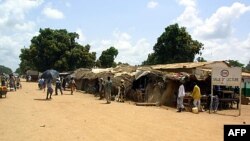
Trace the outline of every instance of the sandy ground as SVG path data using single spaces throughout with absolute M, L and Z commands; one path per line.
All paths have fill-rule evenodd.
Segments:
M 207 141 L 223 141 L 223 124 L 243 124 L 243 122 L 250 123 L 250 105 L 242 105 L 242 115 L 238 117 L 232 115 L 237 115 L 239 111 L 235 110 L 220 111 L 216 114 L 210 114 L 206 112 L 195 114 L 188 112 L 177 113 L 174 108 L 164 107 L 147 107 L 135 106 L 132 102 L 120 103 L 114 102 L 106 105 L 104 100 L 100 100 L 92 95 L 79 92 L 75 92 L 74 95 L 69 95 L 71 91 L 64 91 L 64 95 L 53 96 L 53 99 L 49 101 L 45 100 L 46 93 L 37 89 L 37 83 L 28 82 L 22 82 L 23 88 L 19 89 L 15 92 L 8 92 L 7 98 L 0 99 L 0 141 L 79 141 L 129 141 L 164 141 L 168 140 L 177 141 L 198 141 L 202 140 Z

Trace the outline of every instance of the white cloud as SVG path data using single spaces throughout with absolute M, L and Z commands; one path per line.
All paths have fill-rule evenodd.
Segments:
M 152 46 L 148 42 L 146 39 L 142 38 L 134 42 L 133 43 L 131 35 L 125 32 L 121 32 L 117 30 L 116 29 L 113 33 L 113 39 L 111 40 L 103 40 L 97 43 L 93 44 L 90 45 L 96 47 L 92 50 L 96 52 L 97 52 L 97 59 L 101 54 L 101 52 L 107 49 L 112 46 L 116 48 L 117 49 L 119 53 L 116 59 L 114 60 L 117 62 L 121 62 L 125 63 L 126 62 L 132 65 L 138 65 L 140 64 L 147 59 L 147 55 L 152 52 Z
M 53 19 L 63 19 L 64 18 L 64 14 L 59 10 L 51 7 L 45 7 L 42 12 L 46 17 Z
M 158 2 L 154 1 L 151 1 L 147 3 L 147 8 L 148 8 L 152 9 L 157 7 L 158 6 Z
M 76 34 L 77 32 L 79 34 L 79 38 L 78 41 L 83 45 L 86 40 L 86 38 L 84 34 L 83 33 L 82 29 L 81 28 L 77 28 L 76 30 Z
M 198 27 L 194 30 L 194 34 L 197 36 L 199 36 L 206 39 L 221 39 L 226 38 L 232 35 L 233 31 L 232 23 L 237 19 L 243 14 L 249 11 L 250 11 L 250 6 L 246 6 L 243 4 L 236 2 L 237 3 L 233 3 L 231 7 L 222 7 L 217 10 L 211 17 L 206 19 L 204 22 L 204 24 Z
M 202 20 L 198 17 L 198 13 L 199 13 L 196 7 L 196 3 L 195 0 L 179 0 L 179 4 L 185 6 L 185 9 L 183 13 L 178 17 L 177 16 L 176 22 L 177 22 L 181 25 L 186 27 L 191 28 L 202 24 Z
M 195 1 L 191 0 L 185 1 L 187 0 L 179 0 L 179 4 L 185 6 L 185 11 L 176 19 L 180 24 L 186 26 L 190 32 L 194 39 L 198 40 L 204 44 L 204 48 L 202 56 L 207 60 L 211 61 L 218 60 L 229 60 L 227 59 L 237 60 L 242 63 L 247 64 L 250 59 L 250 35 L 245 39 L 241 40 L 236 37 L 231 33 L 238 31 L 233 26 L 233 22 L 238 19 L 239 19 L 241 15 L 249 11 L 250 11 L 250 7 L 238 2 L 233 3 L 230 7 L 224 7 L 226 6 L 221 7 L 213 14 L 209 17 L 203 20 L 198 16 L 198 10 Z M 193 20 L 188 21 L 189 18 Z
M 43 0 L 7 0 L 5 1 L 1 1 L 0 6 L 0 55 L 0 59 L 1 65 L 11 68 L 14 72 L 17 67 L 18 67 L 18 63 L 20 63 L 19 55 L 20 53 L 20 49 L 29 44 L 30 40 L 35 34 L 36 33 L 34 30 L 36 26 L 35 22 L 27 19 L 26 16 L 31 10 L 36 8 L 40 6 L 43 2 Z

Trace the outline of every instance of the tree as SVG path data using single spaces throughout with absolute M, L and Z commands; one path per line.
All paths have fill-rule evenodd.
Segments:
M 116 65 L 116 63 L 114 61 L 115 58 L 118 54 L 118 50 L 116 48 L 112 47 L 110 47 L 110 48 L 102 52 L 101 57 L 100 55 L 99 60 L 101 67 L 107 68 L 111 67 L 115 67 Z
M 148 55 L 148 56 L 147 60 L 143 62 L 144 65 L 161 64 L 175 63 L 186 62 L 193 62 L 196 54 L 201 54 L 200 50 L 204 49 L 203 48 L 203 44 L 197 41 L 192 39 L 191 35 L 187 32 L 185 27 L 181 27 L 180 28 L 178 24 L 175 24 L 168 26 L 162 34 L 157 40 L 157 43 L 155 44 L 153 48 L 154 52 Z
M 198 57 L 197 60 L 199 62 L 207 62 L 207 60 L 206 60 L 202 57 Z
M 21 74 L 21 72 L 20 68 L 17 68 L 15 71 L 15 73 Z
M 250 71 L 250 60 L 248 64 L 247 64 L 245 68 L 246 68 L 246 70 Z
M 13 71 L 9 68 L 2 65 L 0 65 L 0 74 L 4 73 L 7 74 L 11 74 L 12 72 Z
M 228 60 L 229 65 L 233 67 L 239 67 L 243 68 L 244 66 L 245 65 L 239 62 L 237 61 L 239 60 Z
M 90 68 L 94 66 L 96 57 L 96 52 L 90 52 L 90 45 L 83 46 L 77 43 L 76 40 L 79 36 L 76 32 L 71 33 L 64 29 L 55 30 L 48 28 L 40 29 L 38 36 L 34 36 L 31 40 L 31 44 L 29 48 L 21 49 L 21 53 L 19 57 L 20 57 L 21 61 L 20 66 L 21 72 L 24 72 L 29 69 L 34 69 L 42 72 L 43 71 L 53 68 L 59 71 L 67 71 L 74 70 L 78 68 L 83 67 Z

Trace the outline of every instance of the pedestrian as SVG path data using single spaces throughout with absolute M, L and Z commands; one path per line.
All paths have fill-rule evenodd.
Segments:
M 19 75 L 16 79 L 16 87 L 18 88 L 22 88 L 21 81 L 20 82 L 20 77 Z
M 125 92 L 125 88 L 124 81 L 125 80 L 121 79 L 121 83 L 119 87 L 118 96 L 118 102 L 124 102 Z
M 177 103 L 177 112 L 181 112 L 184 108 L 183 101 L 185 94 L 185 90 L 183 82 L 184 83 L 183 81 L 179 82 L 181 83 L 178 90 Z
M 73 77 L 71 77 L 70 83 L 71 95 L 73 95 L 73 93 L 76 89 L 76 85 L 75 81 Z
M 197 107 L 198 109 L 198 110 L 202 111 L 200 104 L 201 104 L 201 99 L 200 101 L 201 97 L 201 94 L 199 86 L 194 82 L 193 85 L 194 86 L 193 89 L 192 94 L 191 94 L 193 98 L 193 103 L 194 107 Z
M 56 92 L 55 90 L 55 95 L 58 95 L 58 88 L 60 90 L 61 94 L 62 95 L 63 95 L 61 83 L 60 78 L 57 78 L 56 83 L 56 88 L 55 86 Z
M 100 100 L 104 98 L 104 87 L 105 85 L 102 77 L 101 79 L 100 77 L 99 82 L 99 93 L 100 99 L 99 97 Z
M 48 100 L 49 98 L 50 100 L 53 93 L 52 82 L 52 81 L 53 80 L 49 79 L 47 81 L 46 87 L 47 85 L 47 94 L 46 99 Z
M 62 86 L 65 92 L 66 88 L 66 78 L 63 77 L 62 82 Z
M 111 102 L 111 96 L 112 82 L 110 76 L 109 77 L 108 75 L 107 80 L 105 84 L 105 95 L 107 102 L 107 104 L 110 104 Z
M 16 85 L 15 76 L 12 74 L 10 74 L 9 77 L 9 82 L 10 88 L 11 90 L 15 90 L 16 92 Z

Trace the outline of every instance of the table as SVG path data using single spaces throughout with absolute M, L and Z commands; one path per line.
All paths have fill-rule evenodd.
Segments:
M 193 105 L 193 97 L 191 96 L 185 96 L 183 101 L 183 105 L 184 105 L 187 111 L 192 111 Z M 201 100 L 201 107 L 204 107 L 205 109 L 209 107 L 207 107 L 208 105 L 208 96 L 204 95 L 202 95 Z
M 219 99 L 219 105 L 220 109 L 229 107 L 229 104 L 231 104 L 230 107 L 232 108 L 234 102 L 238 103 L 237 104 L 237 110 L 239 106 L 239 98 L 235 98 L 234 95 L 234 91 L 226 90 L 222 90 L 222 94 L 220 98 Z

